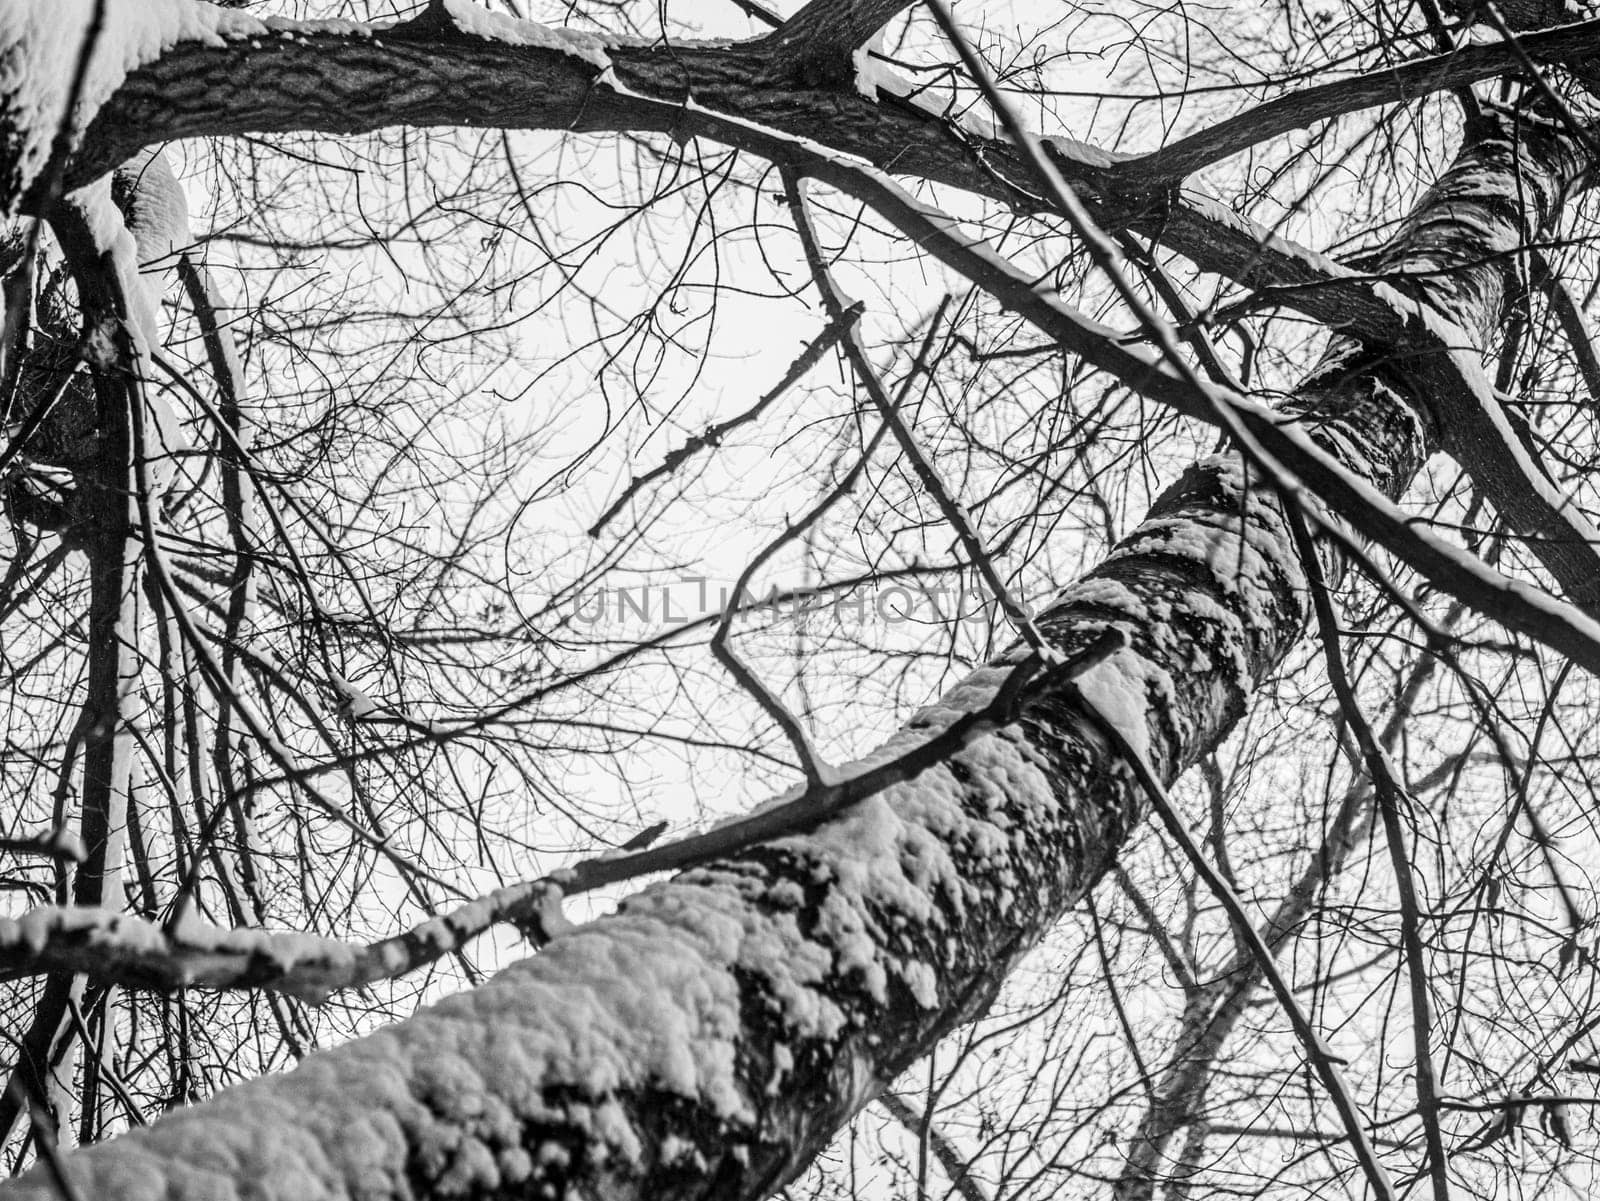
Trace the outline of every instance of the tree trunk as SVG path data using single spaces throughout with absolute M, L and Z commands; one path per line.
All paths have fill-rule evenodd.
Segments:
M 86 1198 L 449 1197 L 759 1198 L 796 1175 L 854 1112 L 952 1028 L 982 1013 L 1012 966 L 1105 872 L 1146 806 L 1133 774 L 1062 692 L 1045 687 L 1030 696 L 1018 721 L 807 834 L 775 840 L 640 892 L 609 917 L 568 931 L 492 980 L 370 1037 L 311 1057 L 294 1072 L 249 1083 L 108 1144 L 68 1156 L 68 1170 Z M 1069 653 L 1112 623 L 1128 631 L 1132 645 L 1078 680 L 1085 693 L 1169 781 L 1218 743 L 1303 632 L 1305 584 L 1277 494 L 1257 485 L 1238 456 L 1219 456 L 1190 467 L 1101 566 L 1065 591 L 1041 623 Z M 1556 128 L 1484 126 L 1383 256 L 1391 270 L 1472 264 L 1432 287 L 1432 298 L 1458 325 L 1486 339 L 1499 320 L 1515 261 L 1504 252 L 1550 221 L 1585 166 L 1577 142 Z M 1408 395 L 1403 365 L 1338 339 L 1289 407 L 1350 468 L 1396 497 L 1432 451 L 1435 422 Z M 975 672 L 876 752 L 874 761 L 898 754 L 991 697 L 1009 669 L 1004 661 Z M 3 1190 L 6 1196 L 55 1198 L 54 1185 L 37 1172 Z

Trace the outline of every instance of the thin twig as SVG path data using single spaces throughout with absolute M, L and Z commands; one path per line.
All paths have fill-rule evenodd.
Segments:
M 718 446 L 729 433 L 758 419 L 775 401 L 796 384 L 845 334 L 847 327 L 859 317 L 863 307 L 858 303 L 845 312 L 840 319 L 831 321 L 821 334 L 810 342 L 785 372 L 779 383 L 764 395 L 747 411 L 725 421 L 711 424 L 700 434 L 689 438 L 679 447 L 668 454 L 660 465 L 641 475 L 633 477 L 620 495 L 587 530 L 590 537 L 597 537 L 604 528 L 641 489 L 677 470 L 681 465 L 701 450 Z
M 1217 897 L 1288 1018 L 1311 1063 L 1333 1101 L 1367 1181 L 1380 1201 L 1396 1201 L 1394 1188 L 1370 1141 L 1360 1112 L 1337 1066 L 1345 1061 L 1335 1053 L 1312 1024 L 1279 969 L 1270 950 L 1252 924 L 1238 896 L 1205 857 L 1148 761 L 1113 722 L 1105 718 L 1076 684 L 1068 680 L 1063 689 L 1100 730 L 1132 770 L 1160 820 L 1209 890 Z
M 970 1175 L 966 1160 L 932 1120 L 931 1114 L 919 1114 L 897 1094 L 886 1090 L 876 1098 L 884 1109 L 922 1142 L 930 1146 L 955 1190 L 967 1201 L 992 1201 L 984 1187 Z
M 1057 660 L 1058 654 L 1030 615 L 1012 595 L 965 509 L 942 482 L 930 459 L 883 386 L 855 327 L 845 332 L 844 347 L 856 375 L 896 439 L 921 484 L 956 535 L 968 557 L 1028 646 L 1047 663 Z M 853 304 L 839 291 L 825 260 L 809 214 L 802 177 L 787 168 L 782 171 L 790 210 L 816 284 L 831 316 L 837 323 Z
M 1546 255 L 1532 248 L 1528 254 L 1532 282 L 1541 289 L 1572 351 L 1589 396 L 1591 412 L 1600 413 L 1600 361 L 1580 309 Z
M 823 792 L 840 782 L 837 771 L 815 748 L 804 721 L 795 715 L 737 652 L 731 642 L 732 622 L 741 607 L 755 573 L 779 550 L 816 524 L 832 506 L 856 487 L 888 428 L 887 421 L 873 434 L 854 465 L 812 508 L 796 521 L 786 523 L 785 530 L 747 563 L 735 584 L 733 600 L 721 614 L 709 645 L 712 653 L 780 729 L 795 752 L 806 781 L 807 795 Z M 942 320 L 945 304 L 941 304 L 929 325 L 919 357 L 901 387 L 902 400 L 921 371 Z M 856 337 L 854 319 L 848 316 L 848 308 L 832 313 L 832 323 L 847 340 Z
M 1064 663 L 1050 668 L 1031 656 L 1008 673 L 987 705 L 965 713 L 929 739 L 893 760 L 701 833 L 631 853 L 602 855 L 540 878 L 496 890 L 403 933 L 365 946 L 301 934 L 207 928 L 195 922 L 168 932 L 154 922 L 105 910 L 47 906 L 15 919 L 0 919 L 0 980 L 63 968 L 131 985 L 167 989 L 196 985 L 218 988 L 260 987 L 318 1003 L 334 991 L 397 977 L 455 951 L 494 925 L 514 924 L 535 943 L 543 943 L 564 929 L 560 900 L 658 872 L 682 870 L 731 855 L 753 845 L 802 832 L 897 783 L 910 781 L 985 735 L 1012 723 L 1031 689 L 1060 686 L 1125 646 L 1125 635 L 1111 626 Z
M 1362 712 L 1347 673 L 1338 640 L 1338 627 L 1318 554 L 1301 513 L 1288 497 L 1283 497 L 1283 506 L 1306 576 L 1331 683 L 1344 719 L 1355 737 L 1374 790 L 1398 894 L 1402 947 L 1407 966 L 1415 1059 L 1414 1085 L 1430 1163 L 1434 1201 L 1449 1201 L 1448 1166 L 1438 1116 L 1438 1078 L 1431 1051 L 1433 1017 L 1420 924 L 1420 910 L 1400 813 L 1402 801 L 1411 803 L 1394 768 Z

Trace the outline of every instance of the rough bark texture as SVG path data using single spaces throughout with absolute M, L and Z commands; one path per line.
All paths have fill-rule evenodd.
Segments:
M 841 1123 L 947 1030 L 981 1012 L 1014 962 L 1106 871 L 1145 805 L 1132 775 L 1060 693 L 1034 695 L 1018 722 L 807 835 L 781 839 L 643 891 L 612 916 L 560 935 L 541 953 L 401 1024 L 68 1159 L 85 1197 L 112 1198 L 470 1197 L 757 1198 L 798 1173 Z M 1276 495 L 1251 485 L 1239 459 L 1223 455 L 1190 468 L 1101 567 L 1067 590 L 1042 623 L 1070 651 L 1112 622 L 1128 630 L 1133 645 L 1079 680 L 1084 692 L 1170 780 L 1217 743 L 1241 713 L 1247 693 L 1275 669 L 1303 630 L 1303 579 Z M 1474 264 L 1438 290 L 1437 302 L 1460 327 L 1483 332 L 1498 322 L 1511 264 L 1482 250 L 1549 218 L 1583 165 L 1573 144 L 1556 129 L 1485 130 L 1397 237 L 1389 263 Z M 1432 449 L 1430 422 L 1410 406 L 1403 368 L 1341 340 L 1292 403 L 1304 424 L 1354 471 L 1396 496 Z M 975 673 L 877 752 L 891 756 L 989 697 L 1007 669 L 1002 663 Z M 54 1198 L 51 1182 L 34 1175 L 4 1189 L 5 1196 Z
M 784 68 L 791 77 L 814 86 L 821 84 L 848 85 L 855 77 L 854 56 L 900 12 L 911 6 L 906 0 L 813 0 L 761 43 Z

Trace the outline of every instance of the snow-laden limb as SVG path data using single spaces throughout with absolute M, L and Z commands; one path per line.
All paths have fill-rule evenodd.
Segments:
M 745 850 L 757 843 L 800 833 L 896 785 L 906 783 L 1015 719 L 1031 688 L 1056 687 L 1121 652 L 1127 638 L 1119 627 L 1106 627 L 1066 661 L 1047 665 L 1034 658 L 990 672 L 961 696 L 961 708 L 942 715 L 926 738 L 903 738 L 841 778 L 824 781 L 705 831 L 653 846 L 653 837 L 544 877 L 503 887 L 397 935 L 366 945 L 302 933 L 214 927 L 188 917 L 173 928 L 100 908 L 42 906 L 16 919 L 0 918 L 0 979 L 62 970 L 84 974 L 102 982 L 166 990 L 192 986 L 216 989 L 264 988 L 318 1004 L 336 991 L 396 978 L 462 948 L 496 924 L 513 924 L 538 945 L 571 929 L 560 908 L 564 898 L 662 871 L 680 870 Z
M 579 62 L 592 73 L 608 67 L 604 41 L 591 33 L 551 27 L 493 12 L 469 0 L 447 0 L 416 21 L 365 24 L 344 20 L 298 21 L 272 17 L 263 19 L 201 0 L 8 0 L 0 9 L 0 194 L 10 212 L 21 202 L 49 203 L 55 199 L 40 192 L 58 149 L 75 155 L 95 119 L 118 107 L 110 102 L 132 74 L 171 55 L 201 50 L 248 55 L 278 46 L 345 45 L 375 50 L 387 34 L 405 30 L 440 41 L 442 35 L 498 47 L 547 52 Z M 71 113 L 66 112 L 81 59 L 86 65 Z M 141 141 L 143 147 L 170 140 L 170 133 Z M 129 147 L 100 171 L 126 159 L 136 147 Z M 68 181 L 70 188 L 88 181 L 81 177 Z
M 367 1197 L 562 1194 L 672 1197 L 717 1180 L 725 1196 L 755 1196 L 798 1169 L 812 1139 L 869 1098 L 894 1069 L 886 1048 L 920 1044 L 982 1002 L 987 990 L 969 985 L 1021 953 L 1030 930 L 1065 900 L 1082 851 L 1099 861 L 1108 850 L 1097 804 L 1058 791 L 1055 773 L 1070 762 L 1074 786 L 1116 781 L 1119 771 L 1085 745 L 1058 763 L 1019 726 L 976 740 L 954 758 L 853 808 L 810 835 L 785 838 L 639 894 L 611 919 L 560 933 L 541 955 L 376 1037 L 313 1057 L 300 1071 L 256 1083 L 170 1117 L 148 1131 L 75 1156 L 68 1168 L 86 1194 L 102 1198 Z M 871 761 L 892 760 L 958 716 L 987 706 L 1008 672 L 988 668 Z M 51 1186 L 44 1180 L 11 1185 L 20 1197 Z M 1054 837 L 1063 820 L 1079 835 Z M 1084 631 L 1100 623 L 1078 612 Z
M 492 10 L 472 0 L 443 0 L 435 11 L 444 15 L 453 32 L 490 42 L 552 50 L 584 60 L 600 71 L 610 66 L 606 41 L 593 33 L 575 29 L 549 26 Z
M 271 986 L 290 978 L 297 963 L 331 964 L 352 961 L 356 948 L 338 941 L 300 934 L 245 930 L 221 930 L 193 920 L 182 922 L 179 932 L 169 933 L 156 923 L 102 908 L 45 906 L 14 918 L 0 918 L 0 976 L 11 978 L 57 970 L 81 973 L 110 982 L 169 990 L 192 985 Z M 316 989 L 291 983 L 279 989 L 297 996 L 315 996 Z
M 812 86 L 783 73 L 782 47 L 774 38 L 746 44 L 678 43 L 668 48 L 554 30 L 488 12 L 465 0 L 451 0 L 451 7 L 399 25 L 249 20 L 231 12 L 189 23 L 199 34 L 187 41 L 150 36 L 158 55 L 123 73 L 122 84 L 97 114 L 85 105 L 81 144 L 65 166 L 69 186 L 84 184 L 146 146 L 181 137 L 296 130 L 350 133 L 397 125 L 681 133 L 680 111 L 685 94 L 696 98 L 698 135 L 771 157 L 785 138 L 806 139 L 895 173 L 951 185 L 1024 209 L 1049 211 L 1033 173 L 981 117 L 954 115 L 870 60 L 856 87 Z M 1283 303 L 1354 332 L 1393 327 L 1393 312 L 1373 299 L 1365 280 L 1200 196 L 1123 187 L 1119 173 L 1126 157 L 1057 136 L 1046 143 L 1058 167 L 1108 228 L 1129 228 L 1249 288 L 1280 288 Z M 40 163 L 8 183 L 0 140 L 0 197 L 9 208 L 39 202 L 27 191 Z M 18 26 L 14 58 L 28 62 L 30 29 Z M 205 7 L 189 0 L 161 0 L 174 10 Z M 602 78 L 624 86 L 597 94 Z M 0 138 L 8 134 L 8 114 L 0 109 Z M 137 0 L 107 0 L 120 13 Z
M 1488 331 L 1469 327 L 1482 307 L 1474 296 L 1463 310 L 1451 282 L 1436 282 L 1425 269 L 1414 286 L 1398 271 L 1399 284 L 1361 277 L 1335 261 L 1286 244 L 1277 249 L 1286 260 L 1303 259 L 1308 276 L 1347 280 L 1331 308 L 1311 313 L 1405 361 L 1407 390 L 1439 432 L 1444 449 L 1458 460 L 1480 491 L 1516 531 L 1528 538 L 1528 548 L 1549 572 L 1565 596 L 1590 617 L 1600 616 L 1600 532 L 1538 466 L 1510 423 L 1475 352 Z M 1549 212 L 1555 202 L 1548 190 L 1575 176 L 1574 163 L 1542 162 L 1523 180 L 1501 169 L 1458 173 L 1449 183 L 1459 219 L 1490 206 L 1516 202 L 1526 188 L 1547 193 L 1536 200 L 1533 227 L 1505 235 L 1487 249 L 1510 254 L 1538 237 L 1538 212 Z M 1498 140 L 1508 161 L 1518 156 L 1514 124 L 1502 122 L 1497 137 L 1484 139 L 1485 152 Z M 1219 205 L 1209 210 L 1216 229 L 1238 220 Z M 1584 23 L 1584 36 L 1600 36 L 1600 22 Z M 1415 267 L 1427 269 L 1420 257 Z
M 1394 294 L 1395 311 L 1413 315 L 1410 331 L 1394 352 L 1412 359 L 1408 376 L 1441 433 L 1442 446 L 1468 474 L 1476 488 L 1516 533 L 1525 537 L 1527 550 L 1546 568 L 1564 596 L 1590 617 L 1600 616 L 1600 532 L 1573 498 L 1555 484 L 1515 429 L 1471 347 L 1475 340 L 1432 306 Z M 1380 295 L 1393 290 L 1380 285 Z M 1493 194 L 1480 202 L 1493 202 Z
M 838 1122 L 948 1028 L 978 1012 L 1013 961 L 1096 879 L 1141 813 L 1142 795 L 1119 760 L 1074 710 L 1070 690 L 1043 688 L 1014 716 L 804 835 L 793 830 L 644 891 L 609 919 L 557 933 L 546 953 L 372 1038 L 311 1058 L 298 1072 L 252 1084 L 71 1161 L 86 1194 L 95 1197 L 524 1196 L 541 1192 L 612 1196 L 761 1195 L 794 1174 Z M 1167 779 L 1214 745 L 1240 713 L 1245 695 L 1280 662 L 1300 633 L 1305 590 L 1275 497 L 1233 457 L 1199 463 L 1159 500 L 1149 520 L 1043 618 L 1058 646 L 1081 649 L 1109 628 L 1126 632 L 1130 645 L 1118 655 L 1118 733 L 1144 734 L 1137 753 Z M 1355 481 L 1381 499 L 1397 494 L 1428 450 L 1425 427 L 1395 388 L 1356 362 L 1308 383 L 1294 410 Z M 978 672 L 862 766 L 868 773 L 991 709 L 1016 669 L 1005 661 Z M 1455 233 L 1461 258 L 1492 274 L 1505 268 L 1480 252 L 1480 229 L 1463 223 Z M 1268 422 L 1246 429 L 1315 467 L 1313 452 Z M 10 1186 L 18 1196 L 52 1197 L 48 1180 L 32 1179 Z M 1499 290 L 1481 291 L 1485 321 L 1501 306 Z M 1394 517 L 1356 489 L 1356 509 Z
M 1006 725 L 985 720 L 977 736 L 806 833 L 790 832 L 724 856 L 629 898 L 615 915 L 555 934 L 542 953 L 374 1037 L 311 1057 L 297 1072 L 255 1082 L 68 1161 L 78 1186 L 99 1199 L 198 1199 L 340 1197 L 603 1195 L 609 1197 L 762 1196 L 800 1169 L 833 1129 L 945 1030 L 979 1012 L 1009 967 L 1106 867 L 1142 809 L 1142 792 L 1110 748 L 1074 711 L 1060 684 L 1045 676 Z M 1054 643 L 1071 654 L 1117 631 L 1118 659 L 1135 683 L 1119 729 L 1143 728 L 1150 764 L 1168 780 L 1222 735 L 1255 685 L 1296 642 L 1304 586 L 1270 495 L 1247 488 L 1245 472 L 1222 461 L 1197 467 L 1164 496 L 1138 537 L 1039 618 Z M 974 673 L 853 771 L 865 778 L 994 710 L 1017 668 L 1001 661 Z M 1371 460 L 1389 489 L 1405 480 L 1386 465 L 1418 461 L 1414 445 Z M 8 1187 L 17 1197 L 48 1197 L 49 1181 L 31 1178 Z M 1328 401 L 1333 428 L 1356 413 L 1343 390 Z M 1401 420 L 1387 426 L 1404 443 L 1417 427 Z
M 330 678 L 330 684 L 338 698 L 336 709 L 341 716 L 353 721 L 381 712 L 382 706 L 365 691 L 342 676 L 333 674 Z
M 493 925 L 510 922 L 539 940 L 567 927 L 560 913 L 561 888 L 547 879 L 505 887 L 395 936 L 366 945 L 300 932 L 216 927 L 187 915 L 173 928 L 138 917 L 101 908 L 42 906 L 15 918 L 0 918 L 0 979 L 57 971 L 79 973 L 101 982 L 167 991 L 188 987 L 216 989 L 261 988 L 318 1004 L 336 991 L 394 979 L 464 947 Z
M 525 22 L 458 0 L 405 23 L 261 21 L 192 0 L 109 0 L 105 43 L 76 123 L 83 144 L 67 165 L 69 184 L 81 183 L 121 162 L 140 147 L 183 136 L 297 129 L 353 132 L 397 124 L 674 132 L 685 88 L 701 108 L 700 135 L 771 155 L 772 137 L 744 138 L 754 126 L 779 136 L 825 138 L 828 149 L 1030 208 L 1048 208 L 1030 171 L 979 117 L 956 117 L 871 62 L 847 96 L 831 86 L 808 88 L 776 73 L 786 46 L 779 34 L 746 46 L 686 43 L 663 49 Z M 1364 279 L 1194 194 L 1168 192 L 1157 203 L 1129 165 L 1139 159 L 1056 138 L 1046 143 L 1057 166 L 1110 228 L 1128 227 L 1245 286 L 1271 289 L 1282 302 L 1351 332 L 1390 340 L 1404 325 Z M 29 201 L 55 128 L 44 112 L 61 85 L 75 14 L 86 19 L 91 0 L 74 0 L 66 21 L 51 0 L 30 0 L 0 28 L 0 55 L 18 92 L 15 111 L 0 108 L 0 195 L 12 206 Z M 1598 37 L 1589 22 L 1548 32 L 1550 58 L 1580 52 Z M 601 104 L 593 90 L 603 77 L 625 84 Z M 858 4 L 872 21 L 898 6 Z M 745 118 L 717 122 L 718 112 Z

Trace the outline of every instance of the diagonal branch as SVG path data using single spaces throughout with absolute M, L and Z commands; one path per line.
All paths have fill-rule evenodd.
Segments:
M 595 538 L 637 492 L 658 480 L 670 475 L 695 454 L 706 448 L 715 448 L 731 432 L 758 419 L 780 397 L 798 382 L 840 339 L 862 310 L 859 304 L 850 307 L 812 340 L 790 365 L 779 382 L 746 411 L 724 421 L 713 423 L 669 453 L 657 467 L 633 478 L 614 502 L 601 515 L 587 532 Z
M 888 396 L 854 325 L 845 333 L 844 348 L 856 375 L 895 438 L 923 488 L 933 500 L 948 525 L 954 530 L 968 560 L 982 577 L 1004 613 L 1031 650 L 1047 665 L 1059 662 L 1052 647 L 1008 588 L 964 506 L 951 494 L 901 413 L 899 404 Z M 837 287 L 819 245 L 804 192 L 804 180 L 790 172 L 785 172 L 784 179 L 790 210 L 814 279 L 832 321 L 840 322 L 853 304 Z
M 1150 152 L 1118 161 L 1112 173 L 1129 190 L 1171 187 L 1206 166 L 1272 138 L 1369 107 L 1414 100 L 1433 93 L 1520 71 L 1534 63 L 1555 63 L 1592 57 L 1600 40 L 1600 18 L 1565 25 L 1494 44 L 1473 45 L 1293 92 L 1266 102 Z
M 1530 275 L 1533 283 L 1542 290 L 1575 359 L 1586 389 L 1592 411 L 1600 412 L 1600 360 L 1583 315 L 1570 291 L 1546 256 L 1535 250 L 1529 253 Z
M 401 976 L 458 950 L 496 924 L 514 925 L 539 944 L 568 928 L 560 907 L 562 899 L 664 871 L 680 871 L 813 827 L 897 783 L 909 781 L 987 735 L 1012 723 L 1029 696 L 1094 668 L 1126 644 L 1115 628 L 1106 630 L 1059 666 L 1042 670 L 1036 659 L 1013 667 L 988 704 L 964 714 L 936 734 L 895 757 L 707 831 L 629 853 L 609 854 L 475 898 L 406 932 L 364 946 L 302 933 L 245 929 L 221 930 L 188 920 L 175 928 L 92 907 L 41 907 L 16 920 L 0 918 L 0 979 L 51 971 L 71 971 L 118 984 L 163 990 L 200 986 L 217 989 L 261 988 L 318 1003 L 334 992 Z
M 1439 1078 L 1431 1052 L 1433 1015 L 1411 855 L 1407 847 L 1400 814 L 1402 802 L 1410 803 L 1389 755 L 1373 731 L 1359 705 L 1345 667 L 1336 620 L 1318 552 L 1301 515 L 1286 504 L 1289 522 L 1308 581 L 1317 629 L 1342 717 L 1356 737 L 1382 820 L 1398 896 L 1403 956 L 1407 965 L 1414 1051 L 1414 1086 L 1428 1154 L 1434 1201 L 1450 1201 L 1448 1167 L 1439 1120 Z
M 256 1081 L 68 1161 L 97 1198 L 144 1186 L 201 1198 L 260 1179 L 318 1179 L 328 1192 L 470 1190 L 484 1196 L 594 1193 L 627 1199 L 713 1189 L 725 1198 L 761 1198 L 795 1177 L 833 1130 L 949 1030 L 981 1012 L 1019 957 L 1103 874 L 1147 806 L 1131 767 L 1085 719 L 1064 686 L 1041 676 L 1011 723 L 965 745 L 918 776 L 804 834 L 764 843 L 636 893 L 616 912 L 562 934 L 483 988 L 451 998 L 373 1036 L 314 1055 L 298 1074 Z M 1118 709 L 1166 780 L 1213 749 L 1236 721 L 1245 696 L 1286 661 L 1303 624 L 1303 581 L 1273 496 L 1233 457 L 1199 463 L 1155 504 L 1146 523 L 1041 619 L 1061 646 L 1081 647 L 1108 630 L 1107 597 L 1134 641 L 1097 668 L 1097 700 L 1114 691 Z M 1396 494 L 1421 465 L 1422 433 L 1369 371 L 1355 370 L 1334 388 L 1313 383 L 1300 395 L 1302 419 L 1331 444 L 1363 443 L 1351 460 Z M 1016 662 L 1002 658 L 965 680 L 865 761 L 865 771 L 988 707 L 1016 677 Z M 1503 220 L 1487 229 L 1463 225 L 1456 263 L 1507 228 Z M 9 1186 L 16 1197 L 46 1198 L 49 1185 L 38 1176 Z M 386 1132 L 381 1140 L 348 1137 L 347 1124 Z M 1481 297 L 1489 322 L 1501 311 L 1499 292 Z M 1158 670 L 1177 687 L 1157 692 Z
M 931 1113 L 918 1113 L 897 1093 L 886 1090 L 877 1099 L 884 1109 L 909 1132 L 930 1146 L 955 1190 L 966 1201 L 992 1201 L 987 1191 L 969 1172 L 966 1160 L 933 1120 Z
M 1277 967 L 1273 952 L 1251 922 L 1236 892 L 1208 861 L 1166 793 L 1165 788 L 1140 749 L 1129 739 L 1128 733 L 1078 685 L 1069 681 L 1066 687 L 1133 770 L 1157 816 L 1202 881 L 1222 905 L 1238 937 L 1246 947 L 1257 969 L 1268 983 L 1301 1044 L 1312 1067 L 1331 1098 L 1370 1187 L 1380 1201 L 1396 1201 L 1394 1187 L 1367 1134 L 1365 1121 L 1337 1066 L 1346 1061 L 1336 1055 L 1300 1005 L 1286 979 Z

